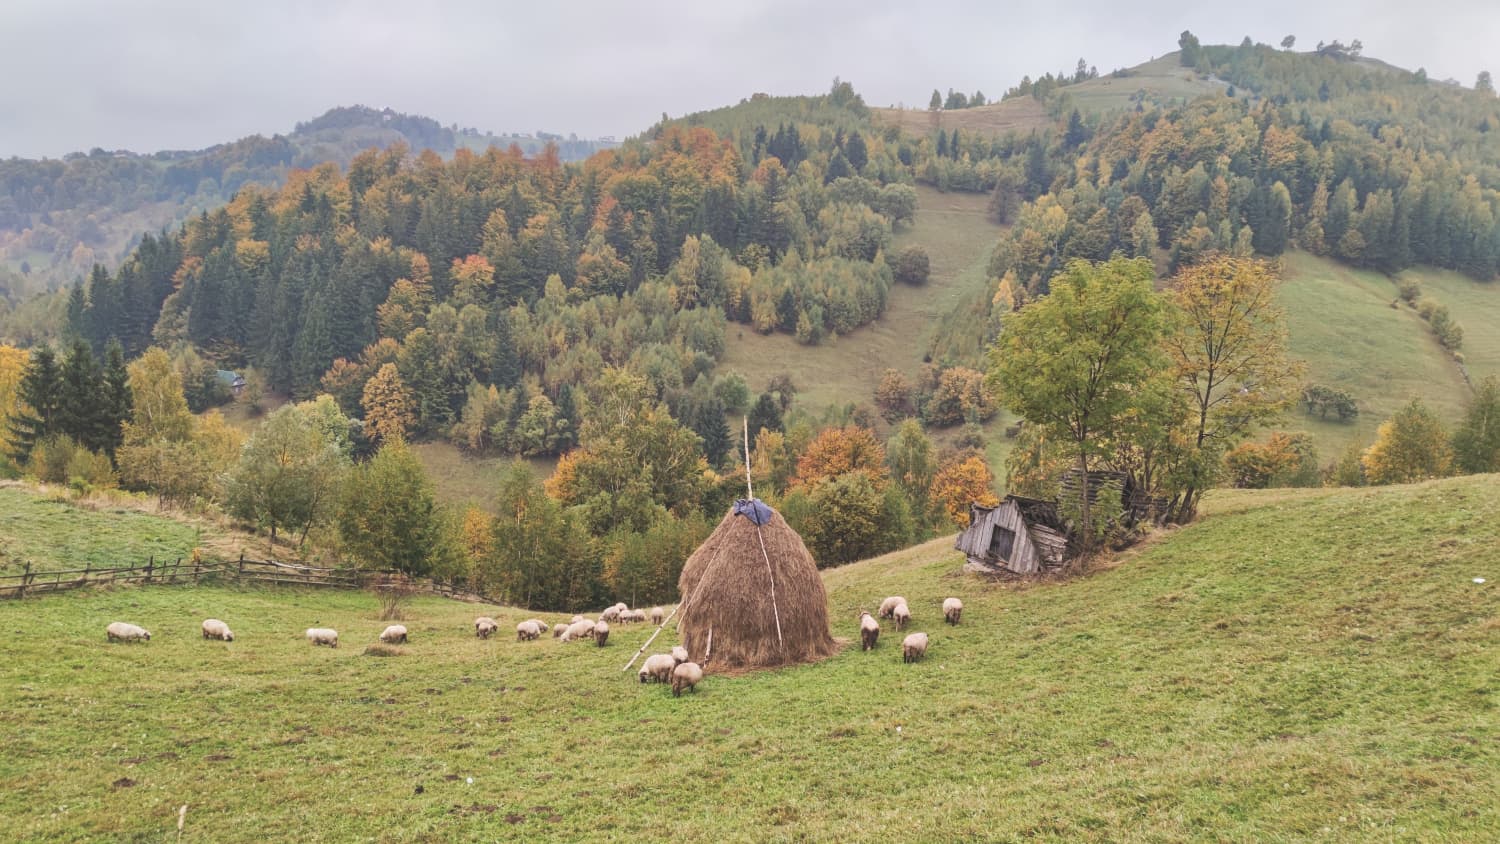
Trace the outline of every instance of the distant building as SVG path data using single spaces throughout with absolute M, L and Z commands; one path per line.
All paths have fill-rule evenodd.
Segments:
M 246 386 L 246 379 L 241 375 L 233 371 L 221 370 L 217 370 L 216 373 L 217 378 L 228 387 L 233 395 L 237 398 L 241 396 Z

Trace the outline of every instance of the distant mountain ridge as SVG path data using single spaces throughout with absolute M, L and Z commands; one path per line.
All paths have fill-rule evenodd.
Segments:
M 344 168 L 361 150 L 405 144 L 415 150 L 430 149 L 447 158 L 460 148 L 475 150 L 516 145 L 530 156 L 554 143 L 563 162 L 581 160 L 601 149 L 617 146 L 613 138 L 587 139 L 544 132 L 499 134 L 441 124 L 432 118 L 359 105 L 333 108 L 318 117 L 297 124 L 289 134 L 253 135 L 199 150 L 166 150 L 150 153 L 95 148 L 54 159 L 0 159 L 0 299 L 17 300 L 87 275 L 94 263 L 117 265 L 145 232 L 174 227 L 189 217 L 221 205 L 246 183 L 280 186 L 292 169 L 333 162 Z

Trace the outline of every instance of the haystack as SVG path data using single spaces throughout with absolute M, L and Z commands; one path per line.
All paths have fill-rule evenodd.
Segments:
M 686 562 L 678 583 L 682 602 L 678 633 L 692 660 L 716 669 L 756 669 L 814 661 L 832 655 L 837 648 L 830 634 L 826 592 L 813 559 L 800 537 L 777 512 L 757 499 L 739 500 L 722 522 Z

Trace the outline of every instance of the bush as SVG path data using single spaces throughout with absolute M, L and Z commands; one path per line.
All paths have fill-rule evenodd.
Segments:
M 890 263 L 894 279 L 899 282 L 911 285 L 925 285 L 929 279 L 930 273 L 930 262 L 926 250 L 919 246 L 910 246 L 897 253 L 892 259 Z

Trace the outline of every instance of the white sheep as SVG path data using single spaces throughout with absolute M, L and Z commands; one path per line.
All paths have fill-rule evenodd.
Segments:
M 643 623 L 647 621 L 647 613 L 643 610 L 637 609 L 632 611 L 634 622 Z
M 875 648 L 880 632 L 880 627 L 877 621 L 866 611 L 862 611 L 859 618 L 860 626 L 862 651 L 867 651 Z
M 911 613 L 906 603 L 902 602 L 895 607 L 892 612 L 892 616 L 896 623 L 898 630 L 904 630 L 905 626 L 911 621 Z
M 150 633 L 143 628 L 133 624 L 122 622 L 113 622 L 106 627 L 107 641 L 118 641 L 127 642 L 143 640 L 150 641 L 151 637 Z
M 324 645 L 335 648 L 338 646 L 338 634 L 335 630 L 328 628 L 310 628 L 305 631 L 305 636 L 313 646 Z
M 659 606 L 652 608 L 649 615 L 651 623 L 655 626 L 661 626 L 663 622 L 664 614 L 663 608 Z
M 670 654 L 677 664 L 689 661 L 689 654 L 685 647 L 679 645 L 672 648 Z
M 654 682 L 669 682 L 672 673 L 678 663 L 671 654 L 655 654 L 645 660 L 642 664 L 639 674 L 641 683 Z
M 619 620 L 621 611 L 617 605 L 604 609 L 600 614 L 600 620 L 607 622 Z
M 923 632 L 915 632 L 905 637 L 902 647 L 904 663 L 916 662 L 924 657 L 928 646 L 928 635 Z
M 948 624 L 955 625 L 959 624 L 963 606 L 962 601 L 956 597 L 949 597 L 943 601 L 943 611 L 945 620 Z
M 408 632 L 406 627 L 402 625 L 389 625 L 379 636 L 380 641 L 389 644 L 406 643 L 408 639 Z
M 516 627 L 517 641 L 526 641 L 533 640 L 539 637 L 541 632 L 534 622 L 529 620 L 518 623 Z
M 907 603 L 905 597 L 891 596 L 882 601 L 878 613 L 879 618 L 893 618 L 893 612 L 896 607 Z
M 596 623 L 588 620 L 583 620 L 569 625 L 567 629 L 560 636 L 562 642 L 567 642 L 585 638 L 593 638 L 596 627 Z
M 698 664 L 691 662 L 683 662 L 675 667 L 672 674 L 672 687 L 674 697 L 678 697 L 684 688 L 690 689 L 696 693 L 696 685 L 703 679 L 703 670 Z
M 217 619 L 205 619 L 202 624 L 202 638 L 207 639 L 215 639 L 231 643 L 234 639 L 233 634 L 225 622 Z
M 476 637 L 482 639 L 486 639 L 499 629 L 497 622 L 492 617 L 479 617 L 474 622 Z
M 544 621 L 539 619 L 529 619 L 529 621 L 537 626 L 539 634 L 545 633 L 550 630 L 550 625 Z
M 585 620 L 585 617 L 581 615 L 574 615 L 572 618 L 570 623 L 576 624 Z
M 596 643 L 600 647 L 605 647 L 610 630 L 608 623 L 602 620 L 595 624 L 593 633 Z
M 569 626 L 567 623 L 559 623 L 554 625 L 551 627 L 553 638 L 559 638 L 564 635 Z

